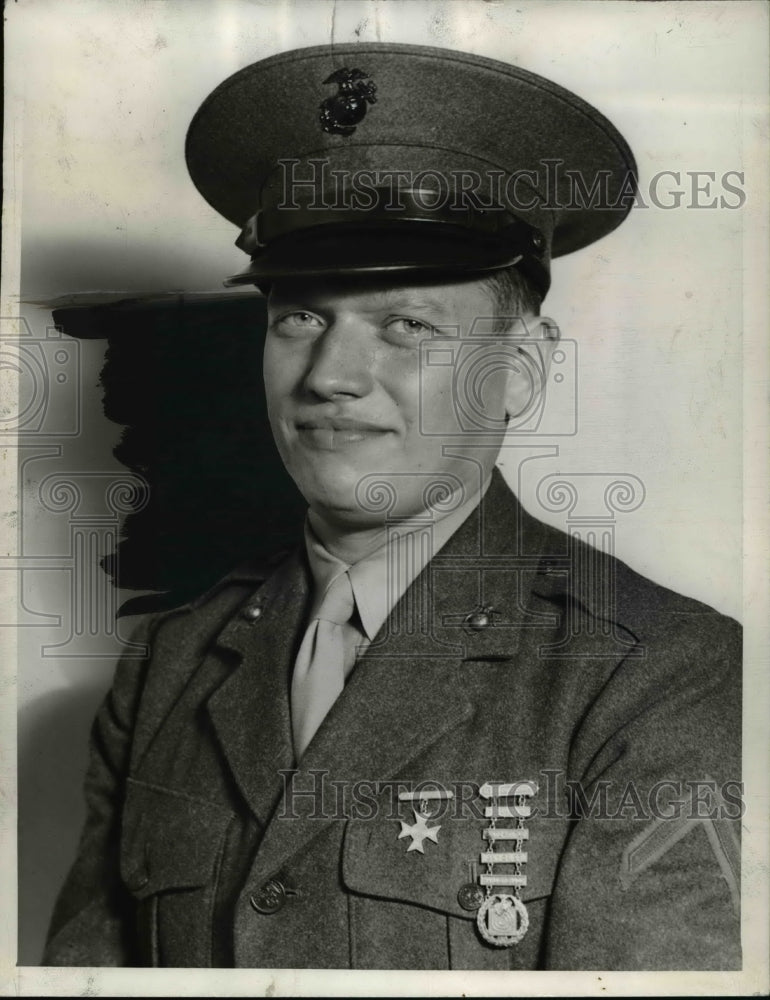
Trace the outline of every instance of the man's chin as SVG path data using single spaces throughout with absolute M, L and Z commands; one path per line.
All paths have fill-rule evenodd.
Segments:
M 317 482 L 301 481 L 297 483 L 310 508 L 330 522 L 353 529 L 367 528 L 382 525 L 398 506 L 391 475 L 373 472 L 346 479 L 341 476 L 331 481 Z
M 346 525 L 352 528 L 368 527 L 383 523 L 389 514 L 389 505 L 380 505 L 367 502 L 366 497 L 359 497 L 355 489 L 348 491 L 338 489 L 331 491 L 309 491 L 304 494 L 310 508 L 329 521 L 342 526 Z
M 326 469 L 320 474 L 307 464 L 296 468 L 295 482 L 311 509 L 329 521 L 342 525 L 349 525 L 351 529 L 366 528 L 384 524 L 388 518 L 409 518 L 423 511 L 432 499 L 439 500 L 461 480 L 457 472 L 444 470 L 433 477 L 407 470 L 398 469 L 370 470 L 358 469 L 354 471 L 340 464 L 334 470 Z M 435 486 L 442 487 L 437 493 Z
M 368 456 L 368 461 L 351 461 L 349 457 L 333 454 L 319 455 L 315 453 L 304 454 L 300 452 L 292 456 L 290 472 L 302 494 L 311 506 L 316 504 L 336 510 L 347 511 L 351 514 L 362 513 L 371 508 L 372 504 L 368 497 L 375 483 L 391 479 L 392 475 L 387 458 L 373 455 Z

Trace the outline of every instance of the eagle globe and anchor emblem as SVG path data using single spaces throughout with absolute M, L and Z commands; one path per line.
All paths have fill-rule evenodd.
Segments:
M 323 131 L 328 133 L 349 136 L 353 134 L 357 125 L 363 120 L 367 110 L 367 105 L 376 103 L 376 85 L 369 78 L 367 73 L 357 68 L 350 69 L 343 67 L 333 72 L 324 80 L 324 84 L 337 84 L 339 90 L 336 94 L 325 99 L 320 105 L 321 112 L 319 118 Z

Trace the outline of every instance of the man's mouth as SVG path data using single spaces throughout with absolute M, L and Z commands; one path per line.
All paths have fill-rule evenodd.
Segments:
M 332 419 L 314 419 L 299 421 L 295 424 L 300 441 L 312 448 L 327 451 L 336 451 L 346 447 L 364 443 L 370 443 L 390 433 L 389 429 L 372 423 L 344 418 L 334 418 Z

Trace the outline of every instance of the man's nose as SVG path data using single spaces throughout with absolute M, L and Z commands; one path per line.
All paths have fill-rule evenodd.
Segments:
M 314 343 L 305 380 L 305 388 L 311 393 L 323 399 L 329 399 L 338 396 L 364 397 L 372 390 L 373 349 L 367 343 L 364 332 L 358 323 L 339 321 L 330 325 Z

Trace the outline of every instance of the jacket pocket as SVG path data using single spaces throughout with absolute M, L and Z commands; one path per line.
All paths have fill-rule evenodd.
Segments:
M 347 824 L 342 861 L 342 877 L 346 888 L 358 895 L 351 903 L 351 937 L 358 967 L 378 967 L 386 955 L 378 953 L 378 945 L 399 951 L 405 963 L 398 967 L 477 969 L 538 968 L 548 904 L 568 824 L 556 819 L 532 820 L 526 845 L 528 860 L 524 867 L 528 885 L 520 891 L 529 915 L 529 928 L 521 943 L 510 948 L 498 948 L 485 943 L 476 927 L 477 910 L 463 907 L 459 891 L 487 868 L 480 861 L 480 854 L 488 848 L 482 834 L 487 822 L 475 818 L 439 817 L 427 820 L 429 826 L 441 825 L 435 841 L 423 840 L 424 853 L 407 850 L 410 838 L 399 838 L 400 821 L 381 817 L 370 820 L 352 820 Z M 381 929 L 385 918 L 389 922 L 388 941 L 384 941 Z
M 211 964 L 212 944 L 212 914 L 227 829 L 233 817 L 229 811 L 207 801 L 170 789 L 148 784 L 129 777 L 123 816 L 120 863 L 122 880 L 136 901 L 138 947 L 144 965 L 207 966 Z

